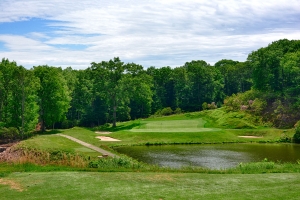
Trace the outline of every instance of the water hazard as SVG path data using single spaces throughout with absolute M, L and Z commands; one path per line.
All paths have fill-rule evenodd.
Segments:
M 295 162 L 300 159 L 300 145 L 294 144 L 258 144 L 225 144 L 203 145 L 174 145 L 152 146 L 145 146 L 123 147 L 115 148 L 120 153 L 125 154 L 138 160 L 149 164 L 160 165 L 158 166 L 166 167 L 179 168 L 185 166 L 198 166 L 213 169 L 225 169 L 235 167 L 240 163 L 261 161 L 266 158 L 271 161 L 291 162 Z

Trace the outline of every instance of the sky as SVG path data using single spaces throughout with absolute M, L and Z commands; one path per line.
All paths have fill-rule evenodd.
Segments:
M 230 59 L 238 61 L 246 61 L 248 54 L 279 39 L 300 39 L 300 0 L 212 0 L 208 1 L 198 0 L 91 0 L 0 0 L 0 59 L 6 58 L 29 69 L 34 66 L 43 65 L 55 66 L 64 68 L 70 66 L 74 69 L 85 69 L 91 66 L 90 63 L 105 61 L 118 57 L 125 63 L 132 62 L 147 67 L 154 66 L 158 68 L 166 66 L 177 67 L 193 60 L 204 60 L 212 65 L 222 59 Z

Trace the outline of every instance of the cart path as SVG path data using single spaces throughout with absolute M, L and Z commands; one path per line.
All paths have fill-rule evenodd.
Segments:
M 107 155 L 113 157 L 120 157 L 118 156 L 117 155 L 103 149 L 93 145 L 85 142 L 73 137 L 66 135 L 61 134 L 57 134 L 57 135 L 67 138 L 84 146 L 94 150 L 102 154 L 103 155 Z

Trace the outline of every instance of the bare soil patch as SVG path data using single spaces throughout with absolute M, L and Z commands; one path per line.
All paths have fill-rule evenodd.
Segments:
M 111 134 L 113 132 L 103 131 L 97 131 L 94 133 L 101 134 Z
M 13 147 L 13 146 L 17 144 L 19 142 L 14 142 L 16 143 L 11 143 L 0 145 L 0 149 L 1 147 L 3 151 L 0 152 L 0 162 L 5 161 L 11 161 L 15 160 L 19 158 L 22 152 L 20 150 L 18 151 L 14 150 Z
M 246 138 L 262 138 L 264 137 L 256 136 L 239 136 L 237 137 Z
M 104 136 L 97 136 L 96 138 L 100 139 L 102 141 L 120 141 L 122 140 L 115 139 L 110 137 Z
M 11 189 L 18 190 L 16 191 L 22 192 L 24 190 L 19 183 L 16 182 L 11 180 L 0 179 L 0 184 L 3 185 L 9 185 Z

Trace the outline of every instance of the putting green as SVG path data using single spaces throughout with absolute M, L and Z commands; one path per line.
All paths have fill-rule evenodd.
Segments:
M 174 120 L 154 121 L 145 121 L 141 122 L 140 126 L 134 128 L 129 131 L 136 132 L 200 132 L 217 131 L 221 129 L 213 128 L 204 128 L 206 121 L 202 119 L 196 119 L 194 120 Z

